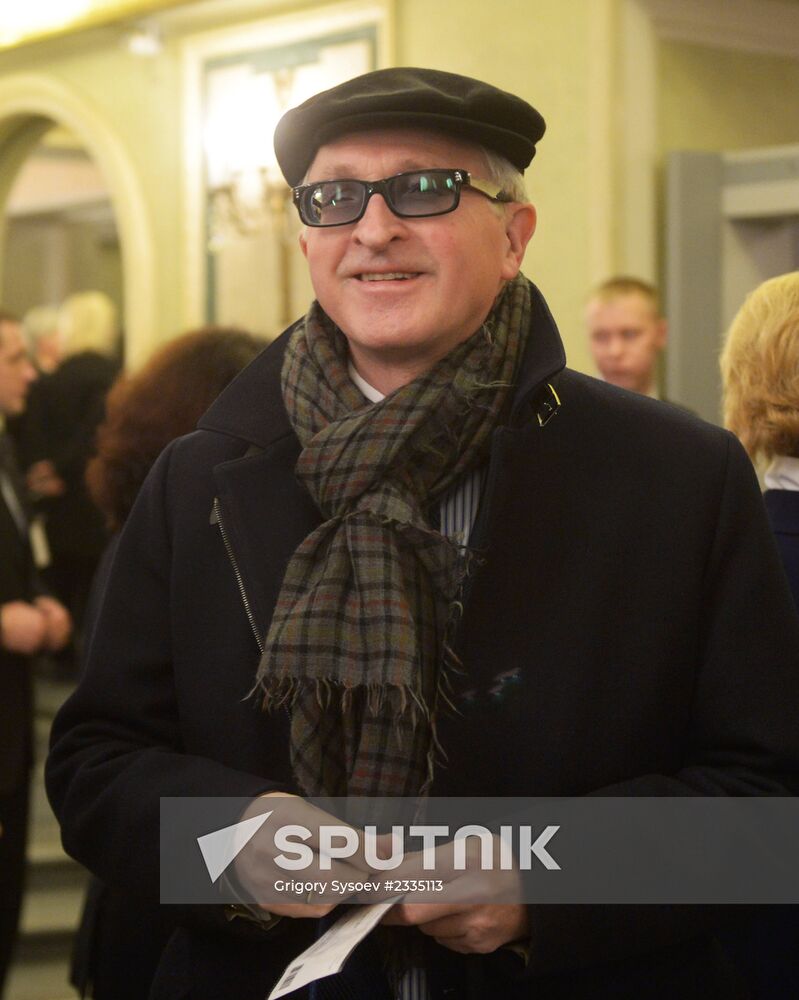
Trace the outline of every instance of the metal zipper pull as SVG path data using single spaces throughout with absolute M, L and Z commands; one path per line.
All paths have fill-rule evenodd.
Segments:
M 249 623 L 260 652 L 264 653 L 264 645 L 258 630 L 240 571 L 232 548 L 222 520 L 221 505 L 218 497 L 215 496 L 209 524 L 215 524 L 219 526 L 221 536 L 237 582 L 238 587 Z

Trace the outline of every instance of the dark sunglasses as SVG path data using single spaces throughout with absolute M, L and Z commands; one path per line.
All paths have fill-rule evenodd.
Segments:
M 446 214 L 457 209 L 462 188 L 468 187 L 496 202 L 508 202 L 512 200 L 496 185 L 472 178 L 468 171 L 457 169 L 431 169 L 405 172 L 384 179 L 370 182 L 356 179 L 338 179 L 321 181 L 292 188 L 293 201 L 304 224 L 315 227 L 329 227 L 349 224 L 357 221 L 364 215 L 370 198 L 376 193 L 381 194 L 392 212 L 401 218 L 420 218 Z

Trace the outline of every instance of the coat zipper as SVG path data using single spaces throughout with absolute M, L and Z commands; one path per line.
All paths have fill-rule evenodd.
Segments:
M 213 507 L 211 522 L 218 525 L 222 539 L 234 573 L 247 617 L 253 634 L 261 654 L 264 652 L 264 646 L 258 630 L 240 571 L 221 516 L 221 507 L 219 498 L 215 496 Z

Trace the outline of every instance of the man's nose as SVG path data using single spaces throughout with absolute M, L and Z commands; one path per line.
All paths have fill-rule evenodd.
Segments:
M 624 354 L 625 344 L 621 337 L 611 337 L 609 344 L 609 352 L 613 357 L 618 357 Z
M 355 226 L 354 239 L 363 245 L 376 249 L 386 245 L 395 239 L 401 238 L 408 231 L 405 221 L 392 212 L 382 194 L 376 193 L 371 196 L 367 205 L 365 213 Z

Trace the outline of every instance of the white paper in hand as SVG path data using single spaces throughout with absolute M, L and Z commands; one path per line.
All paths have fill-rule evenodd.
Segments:
M 340 971 L 355 948 L 394 904 L 395 900 L 391 901 L 347 908 L 348 912 L 327 930 L 325 934 L 290 963 L 266 1000 L 276 1000 L 312 982 Z

